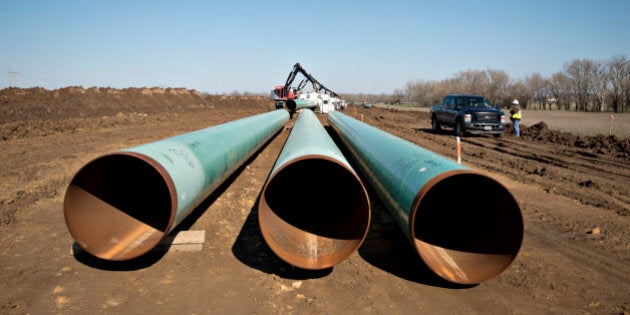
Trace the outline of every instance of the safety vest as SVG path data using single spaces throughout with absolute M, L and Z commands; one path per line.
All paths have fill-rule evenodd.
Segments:
M 514 120 L 520 120 L 521 118 L 521 112 L 520 110 L 517 112 L 512 114 L 511 118 Z

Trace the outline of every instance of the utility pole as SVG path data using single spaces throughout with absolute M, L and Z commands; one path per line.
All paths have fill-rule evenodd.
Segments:
M 10 69 L 7 73 L 9 77 L 9 87 L 10 89 L 13 85 L 13 81 L 14 82 L 16 76 L 19 72 L 11 70 Z

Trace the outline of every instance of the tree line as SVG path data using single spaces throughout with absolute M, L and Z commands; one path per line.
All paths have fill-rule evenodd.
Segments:
M 521 79 L 512 79 L 505 71 L 492 69 L 462 71 L 450 78 L 438 81 L 415 80 L 407 83 L 405 89 L 397 89 L 391 94 L 345 94 L 341 97 L 349 101 L 372 102 L 385 102 L 393 104 L 410 104 L 420 106 L 428 106 L 439 103 L 446 94 L 457 93 L 476 94 L 485 96 L 494 104 L 509 106 L 513 99 L 518 99 L 523 108 L 550 110 L 550 109 L 584 111 L 602 111 L 623 112 L 630 111 L 630 60 L 627 55 L 617 55 L 605 60 L 576 59 L 563 65 L 563 69 L 547 77 L 534 73 Z

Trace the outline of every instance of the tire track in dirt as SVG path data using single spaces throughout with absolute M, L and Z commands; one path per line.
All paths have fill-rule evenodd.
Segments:
M 18 222 L 0 228 L 3 250 L 1 280 L 8 285 L 1 288 L 0 312 L 33 313 L 54 311 L 63 313 L 116 312 L 136 313 L 140 312 L 291 313 L 334 313 L 342 309 L 350 313 L 624 313 L 630 309 L 628 267 L 630 256 L 629 216 L 620 216 L 602 207 L 598 208 L 579 201 L 579 195 L 598 190 L 605 196 L 605 189 L 618 188 L 617 202 L 624 203 L 628 195 L 626 160 L 565 145 L 515 138 L 506 134 L 503 138 L 465 137 L 463 150 L 465 164 L 502 182 L 519 200 L 526 226 L 523 247 L 513 265 L 500 276 L 478 286 L 462 288 L 443 285 L 417 268 L 420 259 L 392 220 L 371 227 L 371 234 L 357 254 L 330 270 L 316 273 L 297 270 L 284 263 L 266 247 L 256 220 L 256 198 L 268 175 L 291 125 L 252 159 L 223 191 L 204 204 L 196 219 L 189 222 L 191 229 L 208 231 L 203 251 L 195 253 L 171 252 L 145 266 L 126 265 L 128 269 L 111 269 L 79 259 L 68 252 L 72 240 L 65 228 L 62 212 L 63 197 L 59 194 L 79 167 L 98 155 L 255 114 L 265 110 L 244 102 L 233 105 L 209 104 L 205 109 L 186 112 L 157 109 L 146 117 L 122 118 L 117 124 L 98 116 L 84 118 L 85 129 L 51 133 L 43 126 L 46 136 L 27 134 L 0 142 L 5 161 L 0 170 L 0 177 L 15 184 L 2 183 L 21 203 L 17 210 Z M 446 133 L 432 134 L 427 113 L 386 111 L 375 108 L 357 110 L 357 119 L 362 114 L 366 122 L 451 159 L 455 159 L 455 138 Z M 57 195 L 38 194 L 39 201 L 30 198 L 29 191 L 58 191 Z M 535 173 L 535 167 L 547 169 L 545 177 Z M 581 186 L 588 178 L 599 186 Z M 562 196 L 562 189 L 575 193 L 574 197 Z M 379 202 L 374 198 L 373 212 L 378 214 Z M 537 161 L 527 151 L 535 152 L 544 161 Z M 565 159 L 572 163 L 566 168 L 560 167 Z M 354 115 L 352 108 L 345 112 Z
M 511 175 L 512 179 L 542 185 L 551 191 L 576 199 L 583 203 L 611 210 L 621 216 L 626 216 L 630 215 L 628 204 L 630 197 L 627 187 L 630 187 L 630 172 L 627 167 L 623 167 L 616 161 L 604 156 L 600 159 L 580 157 L 569 158 L 556 154 L 552 148 L 514 139 L 499 140 L 486 138 L 471 138 L 463 139 L 464 143 L 473 145 L 484 151 L 483 158 L 475 162 L 491 168 L 494 163 L 507 161 L 510 167 L 501 169 Z M 508 158 L 497 157 L 496 152 L 510 156 Z
M 553 312 L 560 312 L 564 309 L 579 309 L 583 312 L 601 311 L 615 313 L 628 309 L 627 300 L 616 290 L 628 291 L 625 263 L 628 257 L 628 244 L 627 217 L 622 215 L 628 204 L 628 181 L 630 177 L 625 160 L 602 154 L 595 154 L 559 143 L 550 143 L 516 138 L 507 134 L 500 138 L 472 136 L 462 138 L 463 162 L 467 165 L 501 181 L 503 177 L 513 182 L 509 187 L 521 205 L 526 224 L 524 247 L 509 272 L 501 277 L 500 282 L 508 288 L 518 288 Z M 371 110 L 360 109 L 355 117 L 384 130 L 448 158 L 456 159 L 455 138 L 449 130 L 436 134 L 431 131 L 428 114 L 420 112 L 392 113 L 381 109 Z M 615 208 L 619 214 L 606 208 Z M 609 284 L 601 287 L 602 280 Z

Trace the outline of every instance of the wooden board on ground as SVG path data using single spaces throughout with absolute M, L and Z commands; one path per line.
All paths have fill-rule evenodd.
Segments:
M 182 231 L 178 232 L 174 235 L 167 235 L 152 251 L 201 251 L 203 248 L 203 244 L 205 241 L 205 230 L 198 230 L 194 231 Z M 70 254 L 74 255 L 85 251 L 75 242 L 73 242 L 71 247 Z
M 203 248 L 203 244 L 205 240 L 205 230 L 198 230 L 194 231 L 181 231 L 174 235 L 169 235 L 163 239 L 160 243 L 156 248 L 156 250 L 183 251 L 201 251 Z

